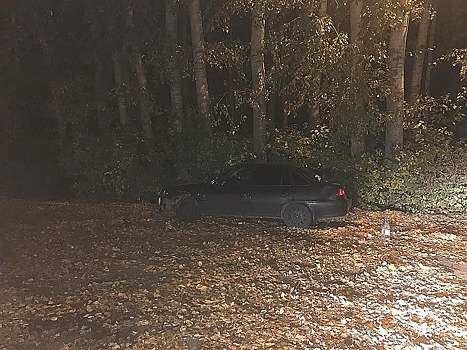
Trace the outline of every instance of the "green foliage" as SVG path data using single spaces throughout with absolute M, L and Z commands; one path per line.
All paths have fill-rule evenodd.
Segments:
M 364 207 L 384 209 L 388 208 L 412 212 L 434 213 L 463 212 L 467 211 L 467 147 L 464 143 L 451 144 L 448 137 L 437 130 L 429 135 L 427 131 L 423 140 L 410 149 L 400 152 L 398 158 L 394 161 L 385 160 L 381 153 L 364 156 L 356 167 L 355 180 L 357 187 L 359 204 Z
M 412 141 L 408 142 L 407 148 L 399 152 L 398 158 L 394 161 L 387 160 L 380 149 L 365 155 L 357 161 L 351 159 L 333 143 L 330 130 L 323 126 L 306 132 L 294 128 L 278 131 L 269 136 L 268 149 L 268 160 L 287 161 L 298 166 L 319 167 L 335 170 L 347 176 L 344 180 L 348 183 L 352 183 L 357 193 L 357 206 L 375 209 L 393 209 L 419 213 L 432 213 L 465 212 L 467 208 L 467 144 L 458 142 L 454 143 L 450 133 L 445 130 L 418 126 L 411 134 Z
M 333 145 L 329 128 L 323 125 L 309 130 L 300 130 L 294 127 L 281 130 L 277 130 L 269 136 L 267 147 L 268 160 L 287 161 L 298 166 L 303 166 L 332 168 L 336 167 L 336 162 L 340 162 L 341 156 Z
M 318 15 L 319 1 L 290 0 L 252 0 L 203 1 L 203 18 L 213 122 L 211 131 L 199 119 L 187 116 L 183 121 L 181 135 L 169 129 L 173 119 L 167 115 L 171 109 L 169 61 L 177 59 L 184 81 L 184 109 L 189 110 L 196 106 L 190 43 L 183 31 L 179 33 L 180 43 L 167 39 L 164 33 L 164 2 L 145 1 L 116 5 L 100 2 L 46 2 L 5 4 L 4 33 L 0 40 L 5 48 L 0 56 L 0 136 L 3 148 L 0 152 L 1 172 L 16 180 L 14 165 L 38 181 L 37 171 L 28 166 L 32 158 L 43 165 L 46 158 L 52 165 L 44 176 L 55 186 L 55 155 L 79 197 L 130 199 L 149 196 L 160 188 L 179 182 L 202 181 L 228 164 L 253 158 L 248 140 L 238 135 L 251 135 L 251 107 L 254 95 L 251 90 L 250 33 L 252 9 L 259 5 L 266 7 L 265 57 L 267 94 L 271 99 L 267 116 L 278 120 L 282 113 L 295 123 L 311 111 L 317 127 L 303 130 L 298 126 L 269 134 L 267 150 L 269 160 L 286 160 L 301 166 L 331 168 L 355 174 L 362 205 L 384 208 L 389 207 L 413 211 L 457 211 L 465 207 L 465 150 L 452 144 L 444 129 L 452 130 L 461 120 L 466 109 L 466 90 L 461 89 L 455 101 L 449 97 L 418 99 L 404 105 L 405 136 L 409 145 L 395 162 L 386 161 L 377 149 L 384 141 L 384 127 L 389 115 L 385 111 L 384 99 L 388 96 L 387 38 L 389 29 L 399 24 L 408 3 L 412 18 L 419 17 L 425 0 L 403 1 L 366 1 L 362 17 L 361 46 L 350 44 L 348 34 L 348 6 L 329 1 L 328 16 Z M 457 30 L 467 8 L 464 0 L 450 0 L 451 6 L 439 6 L 440 22 L 436 46 L 443 62 L 458 66 L 465 83 L 466 69 L 465 32 Z M 349 156 L 348 143 L 356 129 L 365 134 L 369 153 L 357 165 Z M 150 97 L 148 107 L 155 139 L 141 137 L 141 93 Z M 121 98 L 126 108 L 128 129 L 119 129 L 117 96 Z M 145 77 L 136 74 L 134 54 L 143 55 Z M 29 149 L 34 147 L 47 150 L 39 157 Z M 121 70 L 112 59 L 112 53 L 119 53 Z M 122 86 L 117 86 L 114 75 L 121 71 Z M 40 120 L 54 120 L 50 124 L 33 121 L 32 116 Z
M 228 163 L 237 162 L 250 158 L 252 153 L 249 149 L 249 140 L 244 140 L 226 132 L 207 131 L 201 118 L 190 118 L 179 136 L 179 141 L 174 143 L 174 165 L 177 183 L 198 182 L 207 180 L 214 174 L 223 169 Z
M 89 134 L 80 134 L 60 157 L 60 164 L 73 185 L 73 189 L 78 197 L 85 198 L 131 200 L 143 197 L 147 197 L 157 192 L 160 187 L 161 171 L 154 168 L 153 161 L 146 153 L 141 139 L 138 134 L 121 130 L 114 135 L 104 138 L 99 138 Z
M 310 8 L 306 6 L 296 10 L 297 12 L 292 18 L 290 14 L 275 15 L 269 22 L 268 35 L 266 42 L 266 48 L 271 61 L 271 66 L 268 70 L 268 85 L 283 97 L 285 113 L 294 115 L 303 107 L 313 106 L 322 109 L 329 108 L 331 97 L 335 95 L 335 90 L 342 87 L 335 81 L 342 72 L 341 67 L 345 66 L 342 62 L 347 55 L 346 49 L 348 45 L 347 36 L 343 33 L 338 33 L 330 17 L 321 18 L 312 12 Z
M 78 197 L 85 198 L 127 200 L 143 199 L 152 200 L 161 188 L 180 183 L 205 181 L 228 164 L 242 161 L 252 156 L 246 141 L 223 132 L 214 133 L 205 129 L 204 122 L 199 118 L 190 118 L 180 134 L 174 133 L 164 134 L 161 130 L 158 134 L 157 141 L 149 150 L 138 132 L 127 129 L 120 129 L 112 135 L 97 135 L 88 132 L 76 133 L 77 137 L 68 145 L 60 157 L 60 165 L 73 185 L 73 189 Z
M 447 55 L 442 58 L 446 60 L 452 61 L 453 66 L 456 66 L 460 68 L 460 72 L 459 73 L 462 79 L 467 79 L 467 49 L 454 49 Z

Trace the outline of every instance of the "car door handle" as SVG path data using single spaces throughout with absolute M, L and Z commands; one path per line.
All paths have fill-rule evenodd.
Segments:
M 289 194 L 288 192 L 282 192 L 281 195 L 285 196 Z

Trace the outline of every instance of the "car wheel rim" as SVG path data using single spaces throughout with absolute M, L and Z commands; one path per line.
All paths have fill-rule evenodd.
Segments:
M 305 211 L 304 212 L 304 208 L 297 207 L 293 206 L 295 207 L 290 207 L 285 214 L 286 224 L 289 226 L 296 227 L 300 227 L 304 228 L 309 226 L 310 222 L 309 217 Z
M 304 215 L 302 211 L 296 209 L 296 210 L 293 211 L 292 216 L 292 221 L 295 225 L 299 226 L 303 226 L 305 223 L 305 219 Z

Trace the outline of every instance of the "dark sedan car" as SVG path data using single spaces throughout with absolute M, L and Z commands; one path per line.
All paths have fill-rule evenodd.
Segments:
M 322 218 L 344 217 L 348 212 L 350 203 L 341 184 L 317 181 L 308 177 L 303 171 L 288 164 L 264 163 L 247 163 L 234 166 L 214 180 L 207 184 L 184 185 L 175 187 L 162 194 L 158 199 L 159 209 L 176 214 L 181 220 L 192 220 L 204 215 L 274 218 L 282 219 L 287 226 L 300 227 L 307 227 L 313 222 Z

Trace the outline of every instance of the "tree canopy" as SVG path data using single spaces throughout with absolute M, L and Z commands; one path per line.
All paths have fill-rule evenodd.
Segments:
M 200 180 L 231 162 L 254 158 L 285 158 L 310 166 L 338 166 L 348 168 L 382 152 L 394 162 L 400 154 L 421 148 L 421 139 L 462 147 L 451 133 L 461 136 L 464 127 L 467 36 L 458 29 L 464 24 L 467 8 L 465 1 L 449 0 L 441 4 L 435 0 L 328 1 L 322 0 L 245 0 L 87 1 L 20 1 L 2 0 L 1 7 L 0 101 L 1 175 L 4 192 L 34 192 L 41 181 L 45 193 L 70 191 L 74 194 L 104 198 L 133 198 L 145 196 L 175 182 Z

